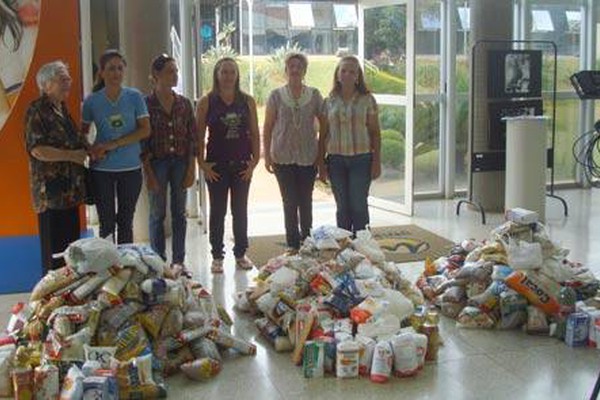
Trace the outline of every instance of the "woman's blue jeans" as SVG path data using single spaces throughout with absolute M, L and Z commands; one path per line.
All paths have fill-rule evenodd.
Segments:
M 372 153 L 368 153 L 351 156 L 339 155 L 328 155 L 328 173 L 337 208 L 336 217 L 338 227 L 354 232 L 364 229 L 369 224 L 368 197 L 371 180 L 371 175 Z
M 159 191 L 149 191 L 149 203 L 150 207 L 149 220 L 149 232 L 151 248 L 166 261 L 164 220 L 166 216 L 167 192 L 170 191 L 170 206 L 172 230 L 172 262 L 182 264 L 185 258 L 186 223 L 186 189 L 182 188 L 187 171 L 189 160 L 185 157 L 169 157 L 159 159 L 151 160 L 151 166 L 159 186 Z

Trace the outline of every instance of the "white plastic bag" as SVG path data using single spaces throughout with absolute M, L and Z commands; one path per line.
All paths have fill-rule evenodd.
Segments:
M 97 238 L 84 238 L 76 241 L 70 244 L 67 249 L 64 256 L 67 263 L 73 267 L 78 273 L 83 274 L 94 272 L 100 274 L 106 274 L 109 268 L 121 265 L 118 251 L 116 246 L 112 242 L 105 239 Z
M 531 269 L 540 268 L 543 263 L 542 249 L 540 243 L 536 242 L 529 243 L 525 241 L 510 239 L 507 248 L 508 262 L 510 267 L 514 269 Z
M 383 264 L 385 261 L 385 255 L 381 249 L 377 241 L 373 237 L 370 231 L 366 230 L 361 230 L 356 233 L 356 238 L 352 242 L 355 249 L 360 253 L 364 255 L 374 264 Z

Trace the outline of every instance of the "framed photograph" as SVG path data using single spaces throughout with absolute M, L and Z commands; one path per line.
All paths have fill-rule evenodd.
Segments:
M 493 102 L 489 104 L 489 123 L 488 128 L 489 150 L 505 150 L 506 144 L 506 122 L 501 119 L 506 117 L 529 116 L 539 116 L 543 115 L 543 104 L 542 100 L 526 100 L 522 101 L 511 101 Z
M 488 52 L 488 98 L 534 98 L 541 97 L 542 81 L 542 51 L 538 50 L 494 50 Z

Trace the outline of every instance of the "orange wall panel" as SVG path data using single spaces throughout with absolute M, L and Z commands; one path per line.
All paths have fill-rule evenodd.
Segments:
M 24 116 L 29 103 L 40 95 L 35 80 L 35 74 L 43 64 L 60 59 L 68 64 L 73 81 L 73 87 L 68 103 L 69 108 L 75 120 L 80 120 L 81 89 L 80 38 L 79 9 L 77 0 L 41 0 L 41 5 L 37 39 L 31 63 L 21 91 L 7 120 L 0 132 L 0 183 L 2 190 L 0 197 L 0 237 L 31 235 L 37 234 L 37 217 L 33 210 L 30 195 L 28 169 L 28 157 L 26 153 L 24 139 Z

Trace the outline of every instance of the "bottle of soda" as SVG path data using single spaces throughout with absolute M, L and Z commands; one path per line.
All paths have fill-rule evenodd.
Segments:
M 439 322 L 439 313 L 435 310 L 430 309 L 426 313 L 424 322 L 422 328 L 421 332 L 428 337 L 428 341 L 427 350 L 425 358 L 426 361 L 436 361 L 438 356 L 438 351 L 440 343 L 439 328 L 438 324 Z

